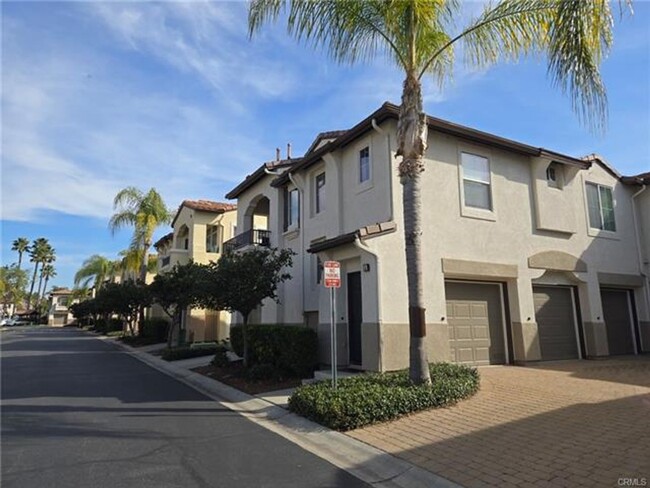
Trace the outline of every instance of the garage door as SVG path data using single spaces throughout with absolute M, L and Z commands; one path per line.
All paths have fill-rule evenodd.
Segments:
M 621 290 L 601 289 L 601 296 L 604 318 L 607 334 L 610 355 L 635 354 L 634 339 L 632 329 L 632 323 L 629 292 L 626 290 Z
M 506 362 L 501 299 L 501 288 L 499 284 L 481 284 L 454 282 L 446 282 L 445 286 L 450 345 L 451 361 L 475 365 L 502 364 Z
M 573 359 L 579 358 L 575 329 L 575 316 L 572 295 L 572 289 L 563 287 L 541 286 L 534 286 L 533 294 L 542 360 L 550 360 Z

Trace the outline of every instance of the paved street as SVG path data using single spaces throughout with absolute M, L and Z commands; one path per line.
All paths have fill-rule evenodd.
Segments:
M 391 422 L 353 431 L 349 435 L 470 488 L 493 486 L 501 488 L 529 487 L 608 487 L 625 486 L 626 480 L 636 480 L 637 484 L 650 481 L 650 358 L 646 355 L 587 361 L 549 362 L 527 367 L 502 366 L 481 368 L 481 389 L 477 395 L 452 407 L 425 411 Z
M 110 487 L 282 487 L 367 486 L 354 477 L 224 407 L 187 386 L 140 362 L 112 345 L 73 329 L 40 329 L 3 330 L 1 337 L 2 405 L 2 484 L 3 488 Z

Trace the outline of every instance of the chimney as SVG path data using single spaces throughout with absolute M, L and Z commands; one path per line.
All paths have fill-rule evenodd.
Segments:
M 287 145 L 287 159 L 291 159 L 291 145 L 289 142 Z
M 278 161 L 279 163 L 281 156 L 281 152 L 280 148 L 276 148 L 276 161 Z

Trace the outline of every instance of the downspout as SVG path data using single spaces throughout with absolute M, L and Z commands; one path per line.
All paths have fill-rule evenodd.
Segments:
M 644 265 L 641 247 L 640 227 L 638 222 L 635 199 L 647 189 L 645 183 L 640 190 L 633 194 L 632 199 L 632 209 L 633 221 L 635 232 L 639 265 L 639 269 L 640 273 L 644 279 L 646 300 L 646 312 L 650 315 L 650 278 L 647 273 L 644 272 Z M 644 351 L 643 335 L 641 335 L 640 339 L 642 352 Z
M 386 139 L 387 153 L 388 173 L 389 191 L 390 198 L 389 200 L 390 204 L 389 213 L 389 221 L 393 221 L 394 213 L 393 177 L 392 168 L 392 156 L 390 140 L 390 136 L 389 132 L 384 130 L 379 127 L 374 117 L 371 122 L 373 129 L 381 135 L 385 135 Z
M 382 322 L 381 291 L 379 271 L 380 267 L 380 260 L 379 256 L 376 252 L 371 250 L 368 246 L 362 243 L 358 235 L 357 235 L 353 243 L 356 248 L 371 255 L 375 258 L 376 274 L 377 305 L 378 322 L 377 324 L 378 330 L 378 361 L 379 371 L 383 373 L 383 360 L 382 355 L 383 345 Z

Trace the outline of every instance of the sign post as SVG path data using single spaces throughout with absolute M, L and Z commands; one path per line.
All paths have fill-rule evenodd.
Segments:
M 324 283 L 325 287 L 330 289 L 331 325 L 331 364 L 332 388 L 337 389 L 337 337 L 336 314 L 336 303 L 335 288 L 340 288 L 341 284 L 340 271 L 340 263 L 337 261 L 324 261 Z

